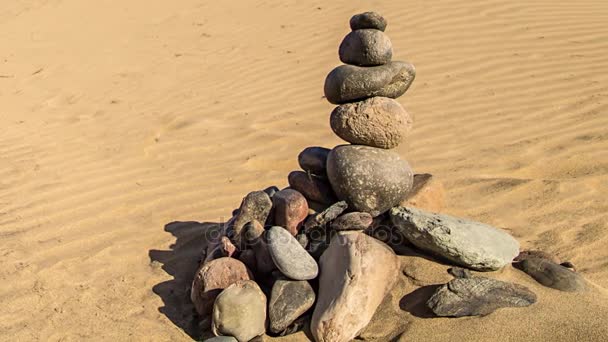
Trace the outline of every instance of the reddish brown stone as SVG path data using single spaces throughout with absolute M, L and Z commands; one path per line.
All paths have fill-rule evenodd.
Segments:
M 306 199 L 323 204 L 331 204 L 337 201 L 336 197 L 328 181 L 313 175 L 302 171 L 292 171 L 288 177 L 288 181 L 291 188 L 303 194 Z
M 242 262 L 233 258 L 226 257 L 213 260 L 205 264 L 196 272 L 191 289 L 191 299 L 194 304 L 195 308 L 200 315 L 204 316 L 211 313 L 215 299 L 223 289 L 240 280 L 248 280 L 253 279 L 252 274 Z
M 207 263 L 213 260 L 224 257 L 231 257 L 236 251 L 237 249 L 227 236 L 222 236 L 219 242 L 214 244 L 210 244 L 207 250 L 207 254 L 204 263 Z
M 441 212 L 445 206 L 445 190 L 443 184 L 433 176 L 430 174 L 414 174 L 414 180 L 412 189 L 407 196 L 400 204 L 401 207 L 414 207 L 433 212 Z
M 288 230 L 292 235 L 296 235 L 302 222 L 304 221 L 308 214 L 308 206 L 306 198 L 298 191 L 291 189 L 285 189 L 276 193 L 273 197 L 273 201 L 275 216 L 275 224 Z

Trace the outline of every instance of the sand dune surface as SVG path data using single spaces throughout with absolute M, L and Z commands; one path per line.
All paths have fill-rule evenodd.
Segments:
M 389 323 L 407 327 L 400 341 L 608 341 L 608 139 L 608 2 L 599 0 L 561 1 L 536 0 L 348 1 L 141 1 L 22 0 L 0 2 L 0 341 L 65 341 L 106 340 L 189 341 L 197 334 L 187 290 L 201 249 L 202 231 L 227 218 L 247 192 L 273 185 L 286 186 L 288 172 L 297 169 L 296 155 L 306 146 L 334 146 L 341 143 L 328 126 L 332 106 L 322 96 L 325 75 L 338 64 L 337 50 L 351 15 L 371 9 L 386 16 L 395 59 L 415 63 L 418 77 L 406 95 L 399 100 L 415 118 L 413 132 L 398 150 L 418 172 L 430 172 L 444 182 L 448 195 L 446 213 L 473 218 L 509 230 L 525 248 L 541 249 L 573 263 L 592 286 L 588 293 L 571 294 L 541 287 L 526 275 L 510 267 L 489 276 L 526 285 L 539 295 L 539 303 L 525 309 L 504 309 L 483 318 L 433 319 L 417 316 L 406 297 L 417 289 L 412 279 L 404 277 L 393 293 L 394 305 L 402 309 Z M 445 267 L 414 257 L 402 257 L 403 265 L 419 265 L 419 278 L 445 282 Z M 299 333 L 284 340 L 307 341 L 306 334 Z

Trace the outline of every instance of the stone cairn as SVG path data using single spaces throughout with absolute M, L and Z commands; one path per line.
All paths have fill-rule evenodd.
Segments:
M 191 297 L 198 315 L 202 318 L 202 329 L 216 336 L 207 341 L 248 341 L 265 334 L 284 336 L 308 328 L 317 342 L 345 342 L 359 336 L 400 276 L 401 263 L 397 253 L 405 246 L 465 268 L 452 268 L 455 279 L 437 289 L 426 305 L 437 316 L 461 316 L 486 315 L 501 307 L 529 306 L 536 301 L 536 295 L 525 287 L 471 274 L 469 270 L 486 271 L 498 270 L 515 260 L 520 268 L 545 285 L 567 291 L 577 291 L 585 288 L 585 282 L 565 264 L 559 265 L 542 253 L 526 252 L 519 255 L 519 243 L 504 231 L 481 223 L 436 213 L 442 209 L 443 187 L 429 174 L 414 175 L 408 163 L 392 150 L 403 141 L 412 124 L 412 118 L 395 99 L 403 95 L 414 80 L 415 70 L 411 63 L 392 60 L 392 43 L 385 34 L 386 20 L 377 13 L 367 12 L 351 17 L 351 30 L 339 47 L 339 58 L 344 64 L 331 71 L 326 79 L 324 90 L 327 100 L 337 106 L 330 115 L 330 125 L 335 134 L 349 143 L 332 148 L 310 147 L 303 150 L 297 158 L 303 171 L 294 171 L 288 175 L 289 188 L 281 190 L 275 187 L 249 193 L 227 223 L 207 232 L 208 238 L 201 264 L 192 282 Z

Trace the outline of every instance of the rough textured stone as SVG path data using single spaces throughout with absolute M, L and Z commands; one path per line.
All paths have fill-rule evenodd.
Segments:
M 348 204 L 344 201 L 340 201 L 333 204 L 328 208 L 322 212 L 311 216 L 307 219 L 304 226 L 304 231 L 309 232 L 314 229 L 325 229 L 329 223 L 335 219 L 340 215 L 348 208 Z
M 362 101 L 340 105 L 333 110 L 330 117 L 330 125 L 335 134 L 344 140 L 353 144 L 357 144 L 388 149 L 397 147 L 404 139 L 407 133 L 411 128 L 413 119 L 398 102 L 390 98 L 384 97 L 373 97 Z
M 207 263 L 213 260 L 224 257 L 231 257 L 237 250 L 228 237 L 222 236 L 219 242 L 212 247 L 210 246 L 210 250 L 208 250 L 204 263 Z
M 273 203 L 268 194 L 263 191 L 255 191 L 248 194 L 243 200 L 234 221 L 233 228 L 233 233 L 238 245 L 239 243 L 240 233 L 245 224 L 255 219 L 260 222 L 265 223 L 272 207 Z
M 355 145 L 341 145 L 333 149 L 328 156 L 327 169 L 330 182 L 334 191 L 339 199 L 346 201 L 353 210 L 369 213 L 375 217 L 383 213 L 403 200 L 411 188 L 413 180 L 413 174 L 408 163 L 393 151 L 365 146 Z
M 368 213 L 358 212 L 353 212 L 342 215 L 332 222 L 331 228 L 337 231 L 360 230 L 364 230 L 371 226 L 373 220 L 372 216 Z
M 326 174 L 326 164 L 327 156 L 330 150 L 326 148 L 322 147 L 318 147 L 308 147 L 303 150 L 298 156 L 298 162 L 302 170 L 318 175 L 322 176 Z
M 279 333 L 285 330 L 309 309 L 311 308 L 315 300 L 315 294 L 308 281 L 277 280 L 272 289 L 269 304 L 269 316 L 270 330 L 274 333 Z
M 274 206 L 275 224 L 283 227 L 289 231 L 294 236 L 297 234 L 300 224 L 308 215 L 308 204 L 305 197 L 298 191 L 291 189 L 283 189 L 275 194 L 272 199 Z
M 448 269 L 448 273 L 450 274 L 456 278 L 469 278 L 473 277 L 473 276 L 470 270 L 464 268 L 456 267 L 452 267 Z
M 325 204 L 330 204 L 336 202 L 336 198 L 331 186 L 327 180 L 307 173 L 302 171 L 292 171 L 288 177 L 288 181 L 291 188 L 301 193 L 306 199 Z
M 324 92 L 327 99 L 330 103 L 339 104 L 357 101 L 376 96 L 395 98 L 399 97 L 405 93 L 415 78 L 415 69 L 413 65 L 409 63 L 400 61 L 394 61 L 382 66 L 370 67 L 361 67 L 350 65 L 344 65 L 337 67 L 330 72 L 326 78 L 324 88 Z
M 535 257 L 529 257 L 513 264 L 517 268 L 523 271 L 532 277 L 541 284 L 548 287 L 563 291 L 574 292 L 586 290 L 586 285 L 585 281 L 580 275 L 565 267 L 548 260 Z
M 211 313 L 215 299 L 222 290 L 234 283 L 241 280 L 246 280 L 253 279 L 252 274 L 242 262 L 233 258 L 225 257 L 213 260 L 205 264 L 196 272 L 191 288 L 191 299 L 197 312 L 202 316 Z
M 398 258 L 387 246 L 371 237 L 359 232 L 343 232 L 336 235 L 332 240 L 330 246 L 321 257 L 321 270 L 318 299 L 311 322 L 311 331 L 317 342 L 344 342 L 352 340 L 367 326 L 379 305 L 390 291 L 397 281 L 400 264 Z
M 249 280 L 245 280 L 234 283 L 225 289 L 218 295 L 213 308 L 212 323 L 212 331 L 217 336 L 223 335 L 235 337 L 240 342 L 247 342 L 257 336 L 264 334 L 265 330 L 266 312 L 266 307 L 267 303 L 265 295 L 254 281 Z
M 385 31 L 387 25 L 387 21 L 379 14 L 375 12 L 365 12 L 358 14 L 354 15 L 350 20 L 350 24 L 351 30 L 368 29 L 376 29 L 381 31 Z
M 392 43 L 386 34 L 379 30 L 373 29 L 361 29 L 350 32 L 343 40 L 339 48 L 339 56 L 341 61 L 346 64 L 361 66 L 374 66 L 386 64 L 392 60 Z
M 277 268 L 286 276 L 295 280 L 308 280 L 316 278 L 318 273 L 318 266 L 316 262 L 292 235 L 282 227 L 274 226 L 269 229 L 266 234 L 270 254 Z
M 427 212 L 413 208 L 394 207 L 390 212 L 392 222 L 412 244 L 423 250 L 438 255 L 459 265 L 482 271 L 497 270 L 510 263 L 519 254 L 519 244 L 512 236 L 497 228 L 481 223 L 451 216 Z
M 445 191 L 443 183 L 430 174 L 415 174 L 412 188 L 405 200 L 402 201 L 399 206 L 406 207 L 415 207 L 426 211 L 435 212 L 441 212 L 445 206 Z
M 493 279 L 481 277 L 473 277 L 471 278 L 457 278 L 450 281 L 436 290 L 432 297 L 427 302 L 427 306 L 438 316 L 460 317 L 465 316 L 481 316 L 489 314 L 500 308 L 507 307 L 523 307 L 528 306 L 536 302 L 536 295 L 525 287 L 520 285 L 500 281 Z

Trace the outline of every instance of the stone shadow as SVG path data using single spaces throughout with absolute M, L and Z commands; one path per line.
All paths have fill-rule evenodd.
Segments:
M 408 312 L 414 316 L 421 318 L 436 318 L 437 316 L 433 313 L 431 309 L 427 307 L 426 303 L 438 288 L 444 284 L 438 284 L 436 285 L 430 285 L 421 287 L 406 295 L 401 299 L 399 305 L 401 309 Z
M 211 234 L 221 228 L 221 223 L 206 222 L 202 223 L 192 221 L 188 222 L 172 222 L 165 225 L 164 230 L 172 234 L 176 239 L 175 243 L 170 246 L 170 250 L 149 250 L 150 261 L 162 264 L 162 269 L 174 278 L 156 285 L 151 289 L 163 300 L 164 306 L 159 308 L 159 312 L 165 315 L 177 326 L 194 339 L 199 339 L 201 332 L 198 325 L 199 318 L 190 299 L 190 289 L 193 278 L 202 258 Z

